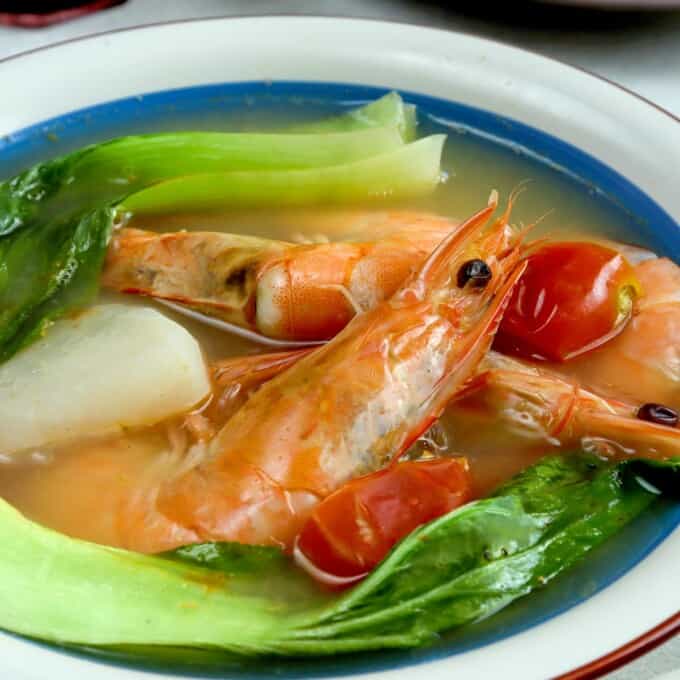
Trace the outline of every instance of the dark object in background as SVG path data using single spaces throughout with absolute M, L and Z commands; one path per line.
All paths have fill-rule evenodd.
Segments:
M 0 0 L 0 24 L 14 25 L 29 28 L 37 28 L 76 18 L 86 14 L 121 4 L 126 0 L 91 0 L 84 2 L 75 2 L 71 0 L 52 0 L 40 1 L 22 0 L 8 1 Z

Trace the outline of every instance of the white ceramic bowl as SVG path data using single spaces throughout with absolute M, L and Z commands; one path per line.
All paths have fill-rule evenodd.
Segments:
M 9 147 L 16 131 L 83 107 L 157 91 L 223 82 L 284 80 L 352 83 L 404 90 L 456 101 L 513 119 L 566 141 L 610 167 L 647 195 L 673 221 L 680 222 L 680 195 L 677 172 L 680 167 L 680 124 L 667 114 L 618 87 L 579 70 L 520 50 L 471 36 L 403 25 L 359 20 L 300 17 L 269 17 L 191 21 L 110 33 L 39 50 L 0 63 L 0 138 L 9 134 Z M 434 680 L 462 677 L 546 678 L 563 674 L 608 654 L 660 625 L 680 611 L 680 582 L 676 576 L 680 555 L 680 530 L 676 529 L 635 567 L 589 599 L 563 613 L 522 632 L 477 649 L 428 661 L 416 670 Z M 149 678 L 148 673 L 70 655 L 11 636 L 0 635 L 0 676 L 13 680 L 62 680 L 85 677 L 100 680 L 128 680 Z M 399 667 L 357 674 L 361 677 L 406 679 L 414 672 L 405 659 Z M 679 233 L 660 234 L 659 241 L 678 254 Z

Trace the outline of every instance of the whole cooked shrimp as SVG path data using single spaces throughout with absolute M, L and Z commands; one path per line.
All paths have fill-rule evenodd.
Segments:
M 456 227 L 455 223 L 436 215 L 404 212 L 380 212 L 351 218 L 352 222 L 366 230 L 375 240 L 363 243 L 336 242 L 298 245 L 254 237 L 212 232 L 182 232 L 161 234 L 135 229 L 122 229 L 114 237 L 109 249 L 102 280 L 105 286 L 122 292 L 142 294 L 181 304 L 202 313 L 273 338 L 297 341 L 326 340 L 338 333 L 358 311 L 365 311 L 391 296 L 408 276 L 417 269 L 442 239 Z
M 522 362 L 491 351 L 481 363 L 477 375 L 457 396 L 458 402 L 449 409 L 450 418 L 486 415 L 510 431 L 532 439 L 542 440 L 563 446 L 598 446 L 603 452 L 613 455 L 635 453 L 656 458 L 680 453 L 680 430 L 640 420 L 636 414 L 648 402 L 665 404 L 677 410 L 680 405 L 680 357 L 677 340 L 680 335 L 680 268 L 665 258 L 658 258 L 646 251 L 607 241 L 606 246 L 622 252 L 631 263 L 642 290 L 631 319 L 620 335 L 579 359 L 557 364 Z M 219 395 L 210 414 L 220 422 L 241 403 L 252 389 L 304 356 L 304 350 L 253 357 L 229 359 L 215 365 Z
M 488 350 L 509 294 L 524 268 L 518 264 L 518 234 L 507 225 L 505 216 L 484 230 L 496 206 L 495 201 L 444 239 L 420 268 L 392 296 L 369 311 L 358 315 L 330 342 L 312 352 L 258 390 L 228 421 L 207 447 L 206 454 L 197 464 L 164 481 L 127 509 L 120 526 L 124 545 L 142 551 L 157 551 L 192 541 L 225 540 L 253 544 L 273 544 L 288 548 L 316 504 L 348 480 L 380 468 L 399 457 L 420 434 L 427 430 Z M 471 262 L 483 265 L 487 276 L 482 280 L 468 277 Z

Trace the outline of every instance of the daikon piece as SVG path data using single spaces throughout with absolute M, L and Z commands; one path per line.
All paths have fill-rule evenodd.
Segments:
M 96 306 L 78 317 L 57 321 L 47 335 L 0 367 L 0 453 L 10 453 L 85 436 L 105 434 L 124 428 L 152 424 L 189 409 L 203 399 L 210 391 L 208 372 L 198 343 L 183 327 L 152 308 L 114 304 Z

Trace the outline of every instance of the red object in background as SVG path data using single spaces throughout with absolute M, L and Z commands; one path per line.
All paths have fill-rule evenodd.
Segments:
M 73 19 L 94 12 L 124 3 L 127 0 L 94 0 L 79 3 L 59 1 L 33 2 L 21 0 L 17 2 L 0 2 L 0 24 L 4 24 L 29 28 L 38 28 Z
M 334 586 L 345 586 L 361 578 L 384 558 L 393 546 L 417 527 L 460 506 L 471 498 L 471 482 L 468 464 L 464 458 L 442 458 L 432 460 L 395 463 L 384 469 L 349 482 L 321 502 L 304 525 L 296 541 L 295 556 L 297 563 L 319 581 Z

